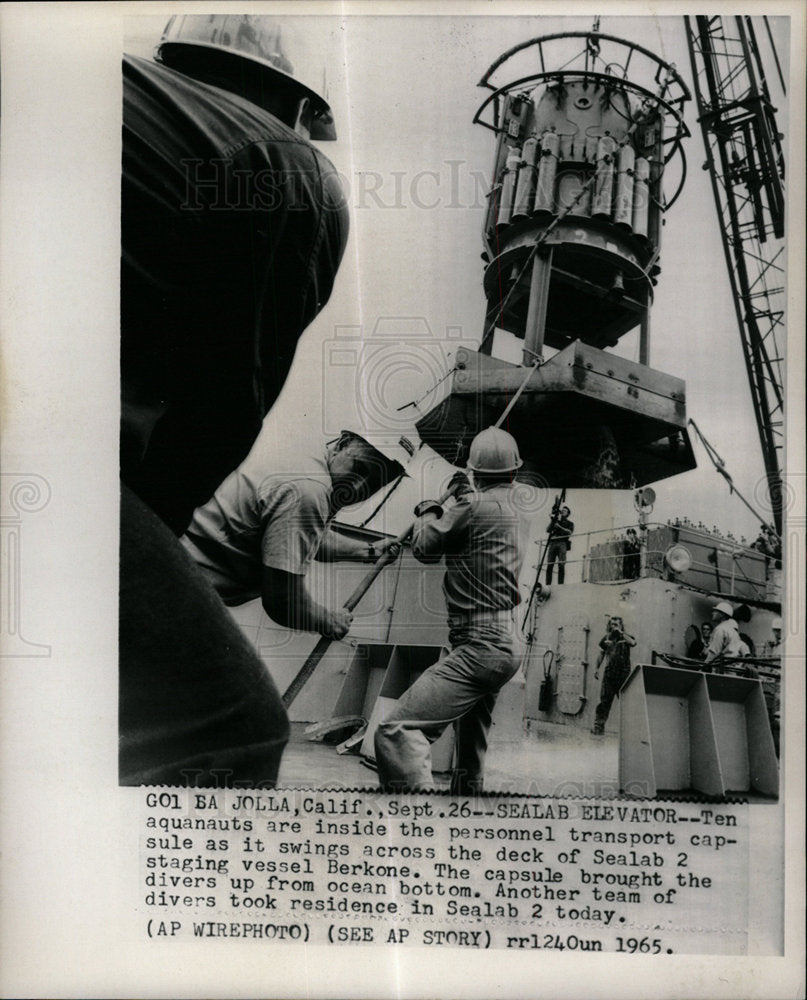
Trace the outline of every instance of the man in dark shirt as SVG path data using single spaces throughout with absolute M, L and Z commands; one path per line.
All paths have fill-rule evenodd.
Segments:
M 418 505 L 412 539 L 413 554 L 422 563 L 435 563 L 445 556 L 446 569 L 443 586 L 447 607 L 451 653 L 425 671 L 400 699 L 375 732 L 375 747 L 380 783 L 386 791 L 433 789 L 430 747 L 451 722 L 455 727 L 455 760 L 450 789 L 456 796 L 481 792 L 488 731 L 498 691 L 516 672 L 521 661 L 514 610 L 520 599 L 518 578 L 525 555 L 529 527 L 526 513 L 520 509 L 513 476 L 521 464 L 515 439 L 503 431 L 492 427 L 480 433 L 472 443 L 468 465 L 473 472 L 474 487 L 444 509 L 430 501 Z
M 635 638 L 625 632 L 622 617 L 613 616 L 609 619 L 607 633 L 600 641 L 600 651 L 595 669 L 595 681 L 598 677 L 600 668 L 604 662 L 605 666 L 599 701 L 595 713 L 595 721 L 591 732 L 597 735 L 602 735 L 614 699 L 630 673 L 630 649 L 637 644 Z
M 558 585 L 563 584 L 565 579 L 565 565 L 567 552 L 571 547 L 571 537 L 574 531 L 574 524 L 570 519 L 571 512 L 569 506 L 563 506 L 557 516 L 553 516 L 547 528 L 548 538 L 546 581 L 547 586 L 552 585 L 553 569 L 556 562 L 558 566 Z
M 703 660 L 705 656 L 707 647 L 711 638 L 712 626 L 710 622 L 703 622 L 699 632 L 687 648 L 686 654 L 688 658 L 693 659 Z
M 155 62 L 128 57 L 124 61 L 121 301 L 121 378 L 120 725 L 120 783 L 273 784 L 289 729 L 285 712 L 268 673 L 219 600 L 176 541 L 194 512 L 247 454 L 290 369 L 299 336 L 328 300 L 347 239 L 347 209 L 333 166 L 308 140 L 336 136 L 324 97 L 303 84 L 286 45 L 286 22 L 261 16 L 177 15 L 168 23 Z
M 329 298 L 347 238 L 348 216 L 341 187 L 331 163 L 304 137 L 310 125 L 295 130 L 275 115 L 286 107 L 287 79 L 279 88 L 272 70 L 256 65 L 270 81 L 258 90 L 263 107 L 241 95 L 259 97 L 230 65 L 233 60 L 250 67 L 248 58 L 173 40 L 160 46 L 161 63 L 124 57 L 121 307 L 122 431 L 121 463 L 124 482 L 179 535 L 184 531 L 195 508 L 206 501 L 226 475 L 245 458 L 290 369 L 299 337 Z M 298 118 L 295 104 L 287 120 Z
M 640 576 L 641 562 L 641 543 L 635 529 L 628 528 L 626 534 L 626 538 L 623 543 L 623 551 L 624 555 L 623 564 L 623 578 L 630 580 L 635 579 Z

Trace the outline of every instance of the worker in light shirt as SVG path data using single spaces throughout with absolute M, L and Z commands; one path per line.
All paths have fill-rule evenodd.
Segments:
M 259 443 L 242 464 L 222 484 L 209 501 L 197 509 L 186 534 L 168 554 L 146 536 L 131 546 L 133 559 L 150 568 L 158 582 L 144 595 L 157 621 L 171 607 L 170 626 L 154 631 L 127 614 L 121 617 L 121 633 L 131 654 L 120 680 L 120 765 L 125 784 L 163 783 L 213 786 L 230 781 L 273 786 L 289 731 L 286 713 L 270 672 L 225 609 L 259 597 L 267 614 L 281 626 L 339 639 L 349 631 L 353 614 L 342 608 L 327 607 L 315 601 L 306 589 L 305 576 L 313 559 L 374 561 L 384 548 L 342 538 L 328 531 L 331 519 L 341 507 L 362 501 L 404 470 L 398 462 L 390 460 L 360 436 L 346 430 L 323 448 L 322 458 L 308 457 L 290 442 L 285 457 Z
M 329 638 L 342 639 L 349 629 L 353 614 L 342 608 L 330 610 L 315 603 L 303 581 L 313 559 L 329 562 L 343 560 L 374 562 L 391 542 L 372 544 L 347 539 L 328 530 L 334 516 L 343 507 L 362 502 L 386 484 L 404 474 L 403 462 L 408 457 L 402 446 L 387 446 L 387 455 L 355 432 L 343 430 L 338 438 L 326 443 L 322 456 L 308 456 L 296 446 L 286 455 L 270 454 L 260 444 L 221 485 L 210 500 L 196 510 L 181 543 L 227 606 L 237 606 L 259 597 L 268 616 L 283 627 L 319 633 Z
M 721 601 L 714 606 L 711 617 L 714 627 L 706 651 L 704 661 L 708 664 L 728 658 L 746 656 L 750 650 L 739 634 L 739 625 L 733 616 L 735 611 L 728 602 Z
M 381 788 L 389 792 L 433 789 L 431 746 L 451 723 L 455 730 L 455 760 L 451 780 L 451 794 L 460 795 L 482 792 L 488 732 L 498 691 L 518 671 L 521 649 L 513 610 L 520 601 L 518 579 L 525 555 L 529 527 L 526 513 L 521 509 L 513 478 L 521 463 L 515 439 L 500 429 L 490 428 L 477 435 L 471 445 L 468 467 L 473 473 L 473 488 L 462 473 L 453 479 L 460 495 L 446 508 L 430 500 L 418 505 L 412 539 L 413 556 L 424 563 L 446 562 L 443 589 L 447 607 L 451 651 L 422 674 L 379 725 L 374 740 Z

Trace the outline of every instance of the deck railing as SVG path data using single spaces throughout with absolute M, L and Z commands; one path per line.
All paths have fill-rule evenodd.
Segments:
M 688 523 L 648 522 L 642 526 L 635 523 L 573 534 L 565 566 L 565 582 L 618 583 L 648 577 L 678 581 L 701 589 L 747 599 L 772 600 L 771 590 L 777 569 L 772 559 L 748 545 Z M 688 555 L 686 567 L 669 556 L 674 547 L 683 547 Z M 639 551 L 631 551 L 627 531 L 633 528 L 640 542 Z M 539 551 L 539 564 L 546 542 L 541 541 Z M 557 566 L 553 571 L 553 582 L 557 582 Z M 547 566 L 545 561 L 542 576 L 546 577 Z

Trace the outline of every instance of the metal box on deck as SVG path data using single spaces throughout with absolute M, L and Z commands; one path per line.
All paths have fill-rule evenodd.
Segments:
M 708 675 L 695 671 L 643 664 L 636 667 L 621 690 L 619 775 L 621 790 L 634 796 L 652 798 L 661 792 L 690 790 L 713 796 L 752 792 L 768 796 L 778 795 L 778 766 L 761 684 L 754 679 L 724 675 Z

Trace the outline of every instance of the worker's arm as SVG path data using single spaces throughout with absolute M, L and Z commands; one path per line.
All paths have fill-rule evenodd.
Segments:
M 374 562 L 385 552 L 397 544 L 395 539 L 384 539 L 368 543 L 350 539 L 329 529 L 325 533 L 315 556 L 316 560 L 322 562 L 349 561 Z
M 595 666 L 594 679 L 598 679 L 600 666 L 601 666 L 605 658 L 606 654 L 606 647 L 602 646 L 602 641 L 601 644 L 601 648 L 597 658 Z
M 299 631 L 316 632 L 328 638 L 341 639 L 349 630 L 353 615 L 344 609 L 330 610 L 317 603 L 308 593 L 303 576 L 270 567 L 264 566 L 262 577 L 262 605 L 268 616 L 279 625 Z
M 464 495 L 447 508 L 442 508 L 442 516 L 437 505 L 431 506 L 426 502 L 427 511 L 416 518 L 412 533 L 412 552 L 419 561 L 425 564 L 436 563 L 447 552 L 456 550 L 460 545 L 471 515 L 472 507 L 471 503 Z
M 704 663 L 709 663 L 723 653 L 723 637 L 718 628 L 713 630 L 706 652 L 704 659 Z
M 353 616 L 342 609 L 332 611 L 315 602 L 305 587 L 305 574 L 321 540 L 327 531 L 327 497 L 306 480 L 291 480 L 277 493 L 271 512 L 265 523 L 261 549 L 262 570 L 261 596 L 264 609 L 271 619 L 281 625 L 295 630 L 316 632 L 329 638 L 338 639 L 347 634 Z

